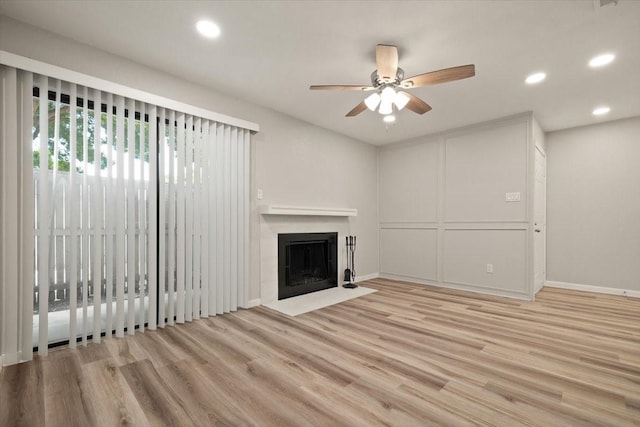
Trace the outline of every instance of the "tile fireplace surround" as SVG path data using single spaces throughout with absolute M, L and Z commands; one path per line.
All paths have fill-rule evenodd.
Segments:
M 338 232 L 338 283 L 340 287 L 343 281 L 340 273 L 344 270 L 346 255 L 346 249 L 343 243 L 346 236 L 350 234 L 349 216 L 357 216 L 357 211 L 353 209 L 333 209 L 274 206 L 270 205 L 261 207 L 260 230 L 260 304 L 267 304 L 278 300 L 278 233 L 319 233 Z

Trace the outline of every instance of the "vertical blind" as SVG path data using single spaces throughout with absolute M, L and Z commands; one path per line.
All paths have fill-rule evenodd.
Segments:
M 122 335 L 232 311 L 247 305 L 248 276 L 249 182 L 250 130 L 76 84 L 3 66 L 2 191 L 2 354 L 31 351 L 31 326 L 39 353 L 46 354 L 49 343 L 68 339 L 70 346 L 100 340 L 102 335 Z M 6 310 L 18 298 L 17 310 Z M 14 169 L 4 169 L 10 162 Z
M 33 284 L 34 278 L 34 204 L 31 137 L 32 119 L 32 75 L 9 67 L 0 67 L 0 266 L 0 362 L 5 365 L 31 359 L 32 355 Z

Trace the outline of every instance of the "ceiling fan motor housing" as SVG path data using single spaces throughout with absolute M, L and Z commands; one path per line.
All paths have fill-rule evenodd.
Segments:
M 382 79 L 378 73 L 378 70 L 374 70 L 371 75 L 372 86 L 377 89 L 383 89 L 387 86 L 397 87 L 404 78 L 404 72 L 399 66 L 397 69 L 395 80 L 391 81 L 387 81 L 387 79 Z

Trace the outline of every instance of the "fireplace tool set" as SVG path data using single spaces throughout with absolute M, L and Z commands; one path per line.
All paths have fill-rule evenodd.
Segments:
M 355 273 L 354 256 L 356 248 L 356 236 L 346 236 L 347 263 L 347 266 L 344 273 L 344 280 L 346 283 L 342 286 L 345 288 L 356 288 L 359 286 L 355 282 Z

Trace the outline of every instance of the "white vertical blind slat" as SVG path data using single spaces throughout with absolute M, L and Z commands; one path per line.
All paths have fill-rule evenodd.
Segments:
M 39 118 L 39 167 L 38 190 L 38 291 L 39 313 L 39 328 L 38 353 L 43 356 L 47 355 L 48 349 L 48 317 L 49 279 L 49 235 L 48 231 L 49 225 L 48 221 L 49 205 L 48 195 L 49 189 L 47 176 L 48 172 L 48 78 L 40 75 Z
M 223 167 L 224 169 L 223 219 L 224 223 L 224 241 L 223 245 L 224 259 L 224 276 L 223 281 L 224 291 L 223 312 L 231 312 L 231 305 L 231 272 L 232 259 L 231 246 L 232 239 L 231 224 L 231 216 L 232 212 L 231 197 L 231 177 L 232 173 L 231 162 L 231 134 L 232 130 L 229 126 L 225 126 L 223 143 L 224 161 Z
M 94 124 L 94 182 L 92 196 L 93 205 L 92 206 L 92 219 L 94 231 L 93 254 L 93 294 L 94 302 L 93 337 L 94 342 L 99 343 L 100 339 L 102 314 L 101 310 L 102 302 L 101 298 L 102 292 L 103 264 L 104 255 L 103 252 L 103 210 L 103 189 L 101 175 L 102 156 L 101 143 L 101 109 L 102 99 L 100 91 L 94 91 L 94 106 L 93 110 Z
M 128 113 L 127 126 L 127 153 L 126 153 L 128 169 L 126 195 L 127 193 L 127 218 L 126 222 L 127 232 L 127 271 L 126 275 L 127 289 L 127 334 L 133 335 L 135 331 L 135 301 L 136 279 L 135 259 L 136 257 L 136 209 L 134 160 L 135 158 L 135 101 L 127 98 L 126 107 Z
M 135 126 L 138 131 L 138 137 L 136 140 L 136 147 L 139 157 L 136 161 L 139 166 L 135 168 L 135 173 L 137 216 L 137 236 L 136 241 L 138 258 L 136 262 L 137 274 L 136 273 L 137 284 L 139 288 L 139 308 L 137 311 L 137 325 L 140 332 L 144 332 L 146 315 L 148 307 L 146 300 L 147 291 L 146 287 L 148 279 L 147 237 L 149 232 L 147 219 L 148 207 L 147 181 L 145 179 L 145 173 L 144 160 L 146 156 L 146 144 L 149 128 L 145 121 L 146 107 L 145 103 L 140 103 L 139 111 L 140 115 L 139 126 Z
M 77 326 L 78 257 L 79 253 L 78 242 L 78 221 L 77 216 L 78 191 L 77 174 L 75 173 L 77 166 L 77 132 L 70 130 L 70 171 L 67 202 L 67 211 L 69 216 L 70 250 L 69 268 L 70 306 L 69 342 L 71 348 L 76 348 Z M 70 88 L 70 129 L 77 130 L 77 86 L 73 83 Z
M 148 234 L 149 238 L 148 249 L 148 290 L 149 294 L 148 317 L 148 327 L 151 329 L 156 329 L 156 313 L 158 281 L 157 274 L 158 257 L 157 244 L 158 237 L 157 230 L 158 194 L 158 165 L 157 161 L 158 157 L 157 130 L 157 111 L 156 107 L 152 105 L 149 110 L 149 181 L 148 204 L 149 202 L 148 217 Z
M 202 122 L 200 118 L 195 118 L 194 123 L 193 163 L 194 173 L 192 205 L 193 221 L 193 278 L 192 276 L 193 288 L 192 318 L 196 319 L 200 318 L 200 301 L 201 291 L 200 286 L 201 280 L 200 276 L 201 236 L 200 212 L 201 186 L 201 162 L 202 132 L 201 130 Z
M 201 151 L 201 189 L 199 197 L 199 209 L 201 210 L 200 221 L 201 230 L 200 245 L 201 250 L 200 257 L 201 262 L 200 267 L 201 286 L 200 307 L 201 317 L 209 317 L 209 270 L 208 266 L 209 258 L 209 246 L 208 242 L 209 236 L 208 222 L 209 212 L 208 206 L 209 182 L 209 133 L 210 125 L 208 120 L 203 120 L 201 124 L 202 126 Z
M 237 295 L 239 307 L 245 307 L 244 295 L 245 283 L 245 272 L 243 267 L 244 263 L 244 249 L 245 245 L 244 236 L 245 236 L 244 229 L 244 217 L 245 205 L 244 201 L 245 191 L 244 160 L 245 153 L 244 146 L 244 131 L 238 129 L 238 159 L 237 163 L 238 171 L 238 183 L 237 187 L 238 199 L 238 224 L 237 228 L 238 232 L 238 284 Z
M 159 235 L 157 236 L 159 249 L 158 270 L 158 313 L 157 323 L 160 328 L 164 327 L 165 323 L 165 299 L 167 275 L 167 241 L 166 237 L 167 223 L 166 211 L 167 195 L 167 183 L 166 178 L 167 170 L 165 164 L 168 158 L 169 153 L 165 141 L 166 136 L 165 117 L 165 109 L 159 107 L 158 112 L 158 168 L 156 181 L 159 181 L 158 191 L 159 195 L 158 206 L 158 225 Z M 152 174 L 150 179 L 154 179 Z
M 208 278 L 209 300 L 208 315 L 212 316 L 217 314 L 217 264 L 217 245 L 216 241 L 217 229 L 217 224 L 216 220 L 217 216 L 216 199 L 217 182 L 216 167 L 216 133 L 217 125 L 214 121 L 209 123 L 209 132 L 207 144 L 208 150 L 208 177 L 207 181 L 208 187 L 207 200 L 208 210 L 207 208 L 208 228 Z
M 238 201 L 238 195 L 239 191 L 238 182 L 239 165 L 238 160 L 238 128 L 231 128 L 230 153 L 230 190 L 230 225 L 229 229 L 230 235 L 230 279 L 229 281 L 230 287 L 237 287 L 239 278 L 238 269 L 238 258 L 239 254 L 238 247 L 238 234 L 239 236 L 238 223 L 239 210 Z M 237 289 L 230 289 L 230 310 L 233 311 L 237 310 L 238 300 L 238 294 Z
M 176 187 L 177 191 L 176 198 L 177 209 L 176 226 L 176 273 L 177 277 L 176 284 L 176 323 L 184 323 L 185 319 L 185 256 L 186 244 L 185 229 L 186 225 L 185 202 L 186 197 L 185 192 L 185 185 L 186 181 L 185 172 L 185 115 L 181 113 L 177 113 L 177 152 L 178 162 Z
M 176 228 L 177 198 L 176 190 L 177 170 L 177 153 L 176 130 L 176 116 L 174 111 L 171 111 L 169 117 L 169 124 L 168 131 L 169 135 L 168 160 L 169 170 L 170 168 L 168 189 L 169 195 L 169 202 L 168 206 L 169 216 L 169 227 L 168 232 L 169 236 L 168 251 L 169 256 L 168 281 L 168 324 L 172 326 L 175 322 L 175 304 L 176 297 L 175 292 L 177 284 L 176 259 Z
M 243 199 L 244 207 L 244 225 L 243 229 L 244 235 L 244 258 L 243 263 L 240 267 L 244 269 L 244 277 L 243 306 L 248 308 L 249 298 L 250 272 L 250 206 L 251 176 L 250 172 L 251 168 L 251 152 L 250 131 L 245 129 L 244 132 L 245 137 L 244 140 L 244 182 L 243 186 L 244 190 L 244 195 Z
M 16 161 L 19 157 L 19 149 L 18 140 L 20 129 L 18 123 L 19 119 L 18 102 L 20 95 L 18 91 L 18 83 L 19 77 L 16 69 L 2 67 L 1 71 L 0 92 L 2 99 L 2 104 L 0 110 L 0 234 L 1 238 L 0 243 L 0 365 L 19 362 L 20 334 L 18 328 L 13 329 L 19 318 L 19 269 L 20 255 L 15 249 L 19 241 L 18 226 L 20 212 L 16 205 L 19 197 L 15 177 L 19 172 L 19 166 Z
M 89 195 L 88 168 L 89 141 L 88 138 L 88 91 L 87 87 L 83 87 L 82 102 L 82 143 L 83 151 L 82 170 L 83 168 L 81 198 L 82 202 L 81 227 L 80 229 L 82 242 L 81 245 L 82 259 L 81 266 L 82 288 L 82 345 L 87 346 L 88 324 L 88 298 L 89 288 L 90 260 L 89 252 L 90 242 L 89 213 Z
M 22 174 L 20 181 L 20 221 L 20 266 L 22 270 L 20 280 L 15 284 L 19 284 L 22 295 L 20 305 L 21 315 L 18 321 L 21 331 L 21 360 L 31 360 L 33 353 L 33 301 L 34 279 L 34 224 L 35 196 L 33 182 L 32 130 L 33 124 L 33 76 L 31 72 L 21 71 L 18 74 L 21 92 L 17 94 L 20 98 L 22 109 L 20 120 L 22 127 L 18 129 L 19 133 L 17 140 L 22 150 L 21 157 L 19 164 Z
M 106 102 L 106 119 L 107 141 L 106 156 L 107 160 L 106 175 L 106 197 L 105 214 L 106 220 L 105 224 L 106 250 L 105 266 L 106 270 L 106 296 L 105 300 L 106 306 L 106 325 L 105 329 L 106 337 L 111 337 L 113 328 L 113 284 L 115 280 L 114 271 L 115 266 L 114 255 L 115 219 L 114 212 L 111 208 L 111 203 L 116 196 L 114 178 L 112 165 L 114 161 L 113 148 L 114 137 L 113 132 L 113 96 L 107 93 Z
M 184 207 L 185 211 L 184 223 L 185 229 L 185 321 L 191 321 L 193 317 L 193 249 L 194 233 L 193 221 L 194 215 L 193 211 L 194 171 L 193 167 L 194 155 L 193 157 L 194 143 L 193 118 L 190 114 L 186 119 L 185 146 L 185 183 L 184 187 L 185 201 Z
M 116 204 L 116 228 L 115 232 L 116 238 L 116 313 L 116 337 L 123 337 L 125 321 L 124 316 L 124 312 L 125 268 L 125 196 L 124 163 L 125 131 L 124 125 L 125 121 L 125 105 L 124 98 L 117 96 L 113 99 L 116 105 L 116 138 L 117 144 L 116 155 L 116 186 L 115 190 Z
M 216 191 L 215 195 L 216 211 L 216 235 L 214 241 L 216 248 L 216 312 L 220 314 L 224 313 L 224 300 L 225 296 L 224 289 L 224 261 L 225 263 L 224 253 L 225 249 L 224 244 L 224 238 L 225 234 L 224 229 L 224 182 L 225 178 L 224 173 L 224 161 L 225 163 L 224 152 L 225 125 L 221 124 L 217 126 L 216 135 Z

